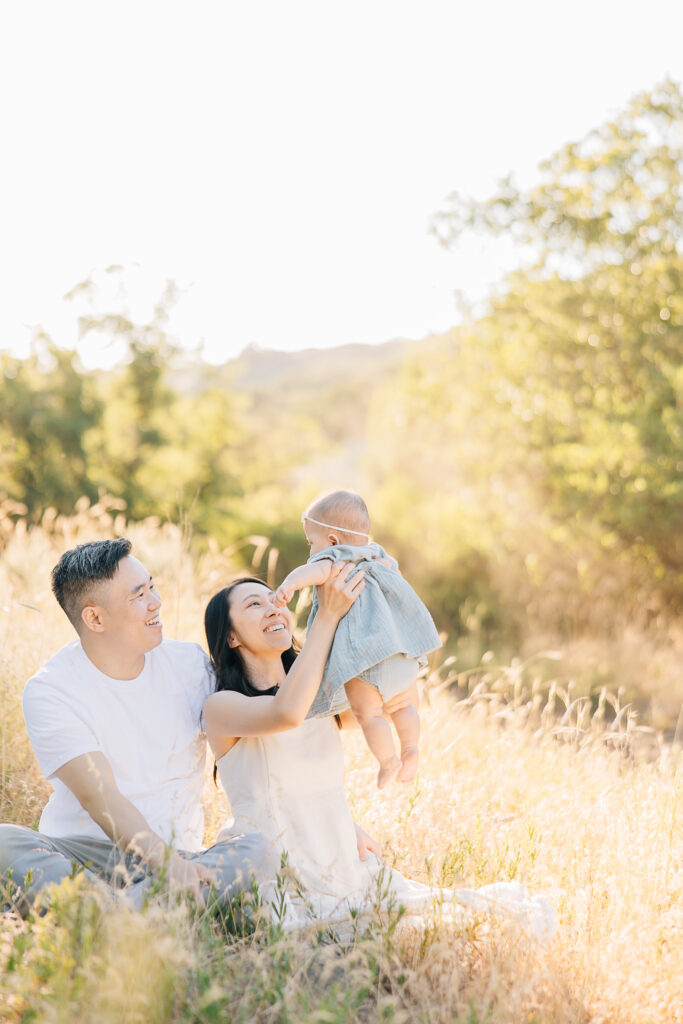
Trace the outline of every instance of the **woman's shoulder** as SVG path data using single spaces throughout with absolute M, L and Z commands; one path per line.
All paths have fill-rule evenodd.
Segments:
M 202 721 L 205 734 L 216 759 L 231 748 L 240 737 L 239 714 L 250 698 L 236 691 L 228 690 L 221 690 L 211 694 L 204 703 L 202 711 Z
M 203 706 L 203 714 L 205 722 L 212 719 L 215 714 L 222 713 L 228 708 L 241 706 L 251 699 L 246 695 L 234 690 L 220 690 L 212 693 L 208 696 Z

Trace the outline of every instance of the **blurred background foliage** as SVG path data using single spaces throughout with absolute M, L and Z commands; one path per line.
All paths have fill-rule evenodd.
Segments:
M 465 310 L 463 324 L 445 335 L 414 342 L 284 353 L 249 348 L 237 359 L 215 368 L 179 350 L 165 329 L 175 290 L 170 283 L 148 324 L 134 323 L 125 307 L 99 312 L 91 281 L 74 288 L 82 340 L 125 340 L 127 357 L 111 371 L 89 371 L 40 332 L 27 360 L 0 354 L 0 492 L 7 508 L 38 523 L 48 509 L 70 514 L 81 495 L 94 502 L 107 493 L 132 521 L 152 515 L 191 525 L 194 545 L 229 548 L 248 565 L 261 536 L 271 545 L 270 571 L 279 578 L 308 554 L 298 521 L 303 506 L 322 489 L 348 485 L 362 492 L 370 505 L 375 538 L 394 554 L 445 630 L 463 668 L 492 648 L 502 657 L 560 643 L 588 690 L 628 673 L 644 691 L 657 666 L 648 637 L 675 646 L 683 597 L 683 98 L 678 86 L 668 81 L 633 100 L 616 119 L 561 149 L 539 168 L 539 184 L 525 192 L 507 178 L 486 202 L 452 194 L 432 225 L 441 243 L 454 248 L 465 231 L 512 236 L 519 242 L 520 266 L 491 295 L 485 309 Z

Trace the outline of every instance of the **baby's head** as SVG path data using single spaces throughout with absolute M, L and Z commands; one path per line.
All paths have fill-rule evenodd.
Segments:
M 310 554 L 314 555 L 332 545 L 337 544 L 366 545 L 369 540 L 370 521 L 366 504 L 360 496 L 352 491 L 338 490 L 317 498 L 306 510 L 302 517 L 306 537 L 310 545 Z

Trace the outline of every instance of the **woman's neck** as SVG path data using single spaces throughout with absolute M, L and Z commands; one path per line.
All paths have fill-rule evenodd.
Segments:
M 247 677 L 250 683 L 255 689 L 265 691 L 284 682 L 286 675 L 280 654 L 273 658 L 253 655 L 249 651 L 242 650 L 242 656 Z

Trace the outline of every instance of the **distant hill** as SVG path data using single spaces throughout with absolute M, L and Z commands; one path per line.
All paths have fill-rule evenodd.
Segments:
M 301 397 L 323 392 L 336 386 L 363 381 L 373 381 L 393 373 L 419 342 L 400 339 L 374 345 L 352 344 L 323 349 L 307 349 L 291 352 L 269 349 L 253 344 L 246 347 L 240 355 L 220 366 L 215 367 L 196 360 L 184 362 L 173 369 L 168 377 L 170 386 L 181 393 L 199 394 L 210 384 L 229 391 L 252 395 L 255 399 L 272 397 L 273 393 L 280 392 L 290 405 L 294 395 Z
M 307 349 L 291 352 L 262 348 L 252 343 L 240 355 L 220 366 L 214 366 L 195 360 L 176 365 L 169 374 L 169 384 L 173 389 L 185 394 L 201 394 L 208 386 L 251 396 L 255 410 L 276 397 L 281 408 L 305 407 L 309 410 L 328 396 L 345 394 L 353 406 L 364 407 L 377 384 L 392 376 L 420 343 L 401 339 L 373 345 L 352 344 L 323 349 Z
M 323 349 L 306 349 L 293 352 L 275 351 L 250 344 L 236 359 L 229 362 L 222 368 L 233 389 L 254 394 L 283 389 L 307 390 L 340 382 L 346 378 L 359 379 L 372 379 L 392 371 L 401 363 L 414 343 L 403 340 L 398 340 L 375 345 L 352 344 Z

